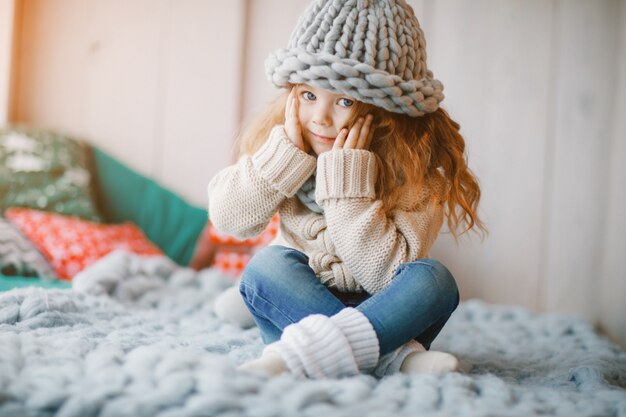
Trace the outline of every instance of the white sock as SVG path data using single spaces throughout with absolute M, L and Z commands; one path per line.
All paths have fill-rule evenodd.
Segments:
M 414 340 L 412 340 L 381 357 L 373 372 L 374 375 L 381 378 L 386 375 L 394 374 L 400 371 L 401 366 L 405 358 L 412 353 L 417 352 L 426 351 L 426 349 L 419 343 Z
M 403 360 L 400 368 L 400 372 L 405 373 L 435 373 L 439 374 L 456 371 L 459 369 L 459 361 L 455 356 L 449 353 L 437 351 L 418 351 L 410 354 Z
M 289 371 L 286 363 L 281 356 L 273 352 L 268 352 L 263 354 L 260 358 L 247 362 L 239 366 L 237 369 L 247 372 L 267 376 L 275 376 Z
M 252 315 L 246 306 L 244 301 L 239 291 L 238 285 L 234 285 L 223 292 L 216 298 L 213 307 L 215 313 L 217 317 L 225 321 L 236 324 L 244 328 L 249 328 L 254 326 L 255 322 Z
M 308 316 L 296 323 L 290 325 L 285 328 L 280 340 L 267 346 L 264 350 L 264 354 L 271 352 L 277 354 L 284 359 L 290 371 L 296 376 L 318 378 L 345 376 L 358 374 L 358 367 L 348 340 L 339 327 L 326 316 L 316 314 Z
M 377 363 L 379 358 L 379 342 L 374 329 L 368 318 L 358 310 L 348 306 L 330 318 L 331 321 L 339 327 L 348 340 L 352 349 L 359 371 L 364 372 L 369 372 L 373 370 Z
M 435 351 L 427 351 L 421 344 L 414 340 L 412 340 L 393 351 L 381 357 L 373 373 L 377 376 L 381 377 L 399 372 L 408 373 L 442 373 L 456 371 L 459 365 L 458 360 L 452 355 L 448 353 Z
M 267 346 L 264 350 L 261 358 L 242 365 L 239 369 L 271 375 L 275 375 L 288 370 L 298 376 L 304 376 L 315 378 L 335 377 L 356 375 L 361 371 L 369 371 L 375 367 L 379 357 L 379 348 L 378 339 L 372 325 L 362 313 L 353 308 L 345 308 L 332 317 L 320 315 L 311 315 L 285 328 L 280 340 Z

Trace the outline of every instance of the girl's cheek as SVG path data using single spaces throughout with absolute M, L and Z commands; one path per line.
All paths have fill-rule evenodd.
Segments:
M 344 109 L 341 115 L 341 120 L 342 118 L 343 123 L 341 123 L 344 127 L 348 127 L 352 125 L 356 120 L 356 115 L 353 109 L 349 108 L 345 109 Z

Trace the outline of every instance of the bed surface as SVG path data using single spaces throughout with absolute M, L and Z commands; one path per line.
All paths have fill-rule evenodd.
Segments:
M 626 416 L 626 352 L 595 333 L 591 325 L 579 316 L 538 315 L 521 308 L 491 305 L 475 300 L 462 302 L 432 347 L 457 354 L 466 371 L 444 375 L 393 375 L 379 380 L 369 375 L 333 380 L 298 380 L 289 375 L 269 379 L 235 371 L 237 365 L 260 354 L 263 347 L 257 328 L 244 330 L 218 320 L 211 307 L 216 296 L 233 282 L 212 268 L 197 272 L 177 266 L 165 258 L 143 259 L 117 251 L 95 264 L 75 278 L 73 289 L 19 288 L 0 294 L 0 416 L 300 416 L 448 416 Z

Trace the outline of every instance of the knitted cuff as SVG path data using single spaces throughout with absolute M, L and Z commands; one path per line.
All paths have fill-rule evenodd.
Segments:
M 252 156 L 253 165 L 259 170 L 261 176 L 266 180 L 275 188 L 287 197 L 292 197 L 310 176 L 314 172 L 316 165 L 316 160 L 314 156 L 309 155 L 298 148 L 290 141 L 285 132 L 283 126 L 279 125 L 274 127 L 270 133 L 269 138 L 261 148 Z
M 329 319 L 338 326 L 350 343 L 355 360 L 360 371 L 365 372 L 370 372 L 377 364 L 379 357 L 379 342 L 373 326 L 365 315 L 356 309 L 347 307 Z
M 320 204 L 327 199 L 344 198 L 375 198 L 375 185 L 377 177 L 377 168 L 375 156 L 372 152 L 360 149 L 348 149 L 325 152 L 319 155 L 317 160 L 316 195 L 316 201 Z
M 274 352 L 280 355 L 285 361 L 290 371 L 297 376 L 307 376 L 313 378 L 352 376 L 359 373 L 358 367 L 356 363 L 348 340 L 339 327 L 326 316 L 317 314 L 308 316 L 294 324 L 287 326 L 284 330 L 280 340 L 267 346 L 262 353 Z
M 386 375 L 390 375 L 399 372 L 403 362 L 409 354 L 419 351 L 427 351 L 419 342 L 412 340 L 393 351 L 381 357 L 373 372 L 374 375 L 380 378 Z

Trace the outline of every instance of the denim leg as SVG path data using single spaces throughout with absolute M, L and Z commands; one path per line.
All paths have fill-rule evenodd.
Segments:
M 269 246 L 256 253 L 244 269 L 240 286 L 240 291 L 246 305 L 252 314 L 261 332 L 263 341 L 267 344 L 279 339 L 283 329 L 290 324 L 294 323 L 311 314 L 322 314 L 330 317 L 342 310 L 346 306 L 322 284 L 308 264 L 308 257 L 297 250 L 280 246 Z
M 379 339 L 381 356 L 395 349 L 412 339 L 418 340 L 427 350 L 433 341 L 458 305 L 459 301 L 459 295 L 457 286 L 453 276 L 440 262 L 425 258 L 414 262 L 400 265 L 391 284 L 365 301 L 357 307 L 371 322 Z
M 273 342 L 279 340 L 282 334 L 282 330 L 275 325 L 269 320 L 257 314 L 253 314 L 253 317 L 260 331 L 262 339 L 266 345 Z

